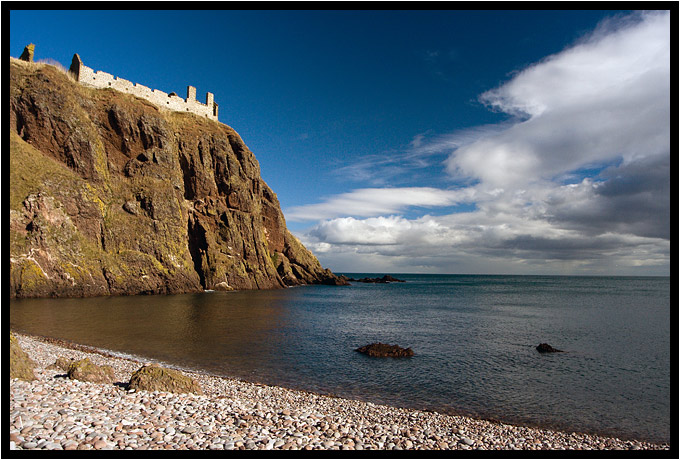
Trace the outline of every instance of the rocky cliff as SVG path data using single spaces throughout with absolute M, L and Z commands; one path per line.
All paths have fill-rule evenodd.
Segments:
M 145 100 L 108 89 L 93 89 L 80 86 L 65 72 L 53 66 L 10 59 L 10 297 L 81 296 L 194 292 L 206 289 L 265 289 L 304 284 L 345 284 L 343 279 L 322 268 L 317 259 L 288 231 L 276 196 L 261 178 L 258 161 L 231 127 L 187 113 L 162 111 Z

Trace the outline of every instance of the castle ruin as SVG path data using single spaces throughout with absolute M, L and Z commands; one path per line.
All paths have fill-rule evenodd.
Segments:
M 218 105 L 214 100 L 214 95 L 209 91 L 206 95 L 206 103 L 204 104 L 196 100 L 196 88 L 188 85 L 186 99 L 182 98 L 174 93 L 170 94 L 141 85 L 112 75 L 102 71 L 96 71 L 84 65 L 77 52 L 73 57 L 71 65 L 69 70 L 77 81 L 84 85 L 99 88 L 110 88 L 146 99 L 160 108 L 175 111 L 189 112 L 218 122 Z

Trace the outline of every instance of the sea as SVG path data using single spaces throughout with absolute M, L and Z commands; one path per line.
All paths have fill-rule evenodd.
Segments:
M 74 299 L 23 299 L 10 301 L 10 326 L 15 331 L 61 339 L 179 368 L 381 404 L 476 417 L 516 424 L 658 442 L 670 442 L 671 339 L 670 277 L 614 277 L 443 275 L 392 274 L 405 283 L 372 284 L 354 283 L 350 286 L 305 286 L 279 290 L 219 292 L 165 296 L 129 296 Z M 375 341 L 413 348 L 413 358 L 371 358 L 354 350 Z M 535 347 L 544 342 L 564 352 L 540 354 Z M 345 273 L 352 278 L 380 276 L 384 274 Z

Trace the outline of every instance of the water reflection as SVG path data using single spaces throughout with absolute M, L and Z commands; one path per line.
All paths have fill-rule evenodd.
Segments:
M 592 430 L 620 436 L 666 441 L 669 437 L 670 391 L 670 279 L 404 275 L 408 282 L 385 285 L 356 284 L 350 287 L 313 286 L 285 290 L 83 299 L 29 299 L 10 302 L 10 324 L 18 330 L 131 354 L 220 375 L 239 377 L 253 381 L 393 405 L 481 415 L 519 423 L 538 423 L 569 430 Z M 370 359 L 352 350 L 375 340 L 414 348 L 415 357 L 403 360 Z M 570 351 L 560 356 L 540 356 L 533 347 L 542 341 L 554 342 L 553 346 Z
M 165 296 L 108 297 L 81 299 L 31 299 L 12 301 L 10 323 L 12 327 L 30 334 L 43 335 L 114 351 L 131 353 L 154 360 L 173 362 L 181 366 L 194 366 L 194 360 L 186 357 L 198 357 L 206 369 L 225 372 L 238 368 L 240 374 L 245 374 L 261 360 L 272 359 L 280 345 L 281 334 L 273 333 L 286 325 L 290 295 L 285 291 L 263 291 L 255 293 L 235 292 L 221 292 Z

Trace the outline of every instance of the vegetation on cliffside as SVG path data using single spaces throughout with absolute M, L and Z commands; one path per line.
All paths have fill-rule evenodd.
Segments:
M 146 100 L 111 90 L 82 87 L 57 67 L 10 59 L 10 292 L 12 297 L 77 296 L 195 292 L 204 289 L 262 289 L 314 283 L 346 284 L 322 265 L 288 230 L 275 195 L 260 177 L 259 162 L 231 127 L 187 113 L 161 111 Z

